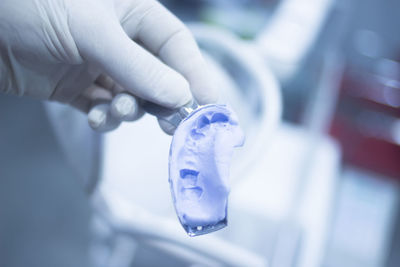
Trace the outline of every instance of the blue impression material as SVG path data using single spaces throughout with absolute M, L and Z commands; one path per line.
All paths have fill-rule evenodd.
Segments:
M 178 217 L 183 227 L 190 236 L 201 235 L 221 229 L 227 225 L 227 200 L 229 192 L 229 169 L 234 148 L 244 145 L 244 134 L 240 127 L 236 115 L 226 105 L 205 105 L 197 109 L 181 122 L 176 130 L 171 143 L 169 161 L 169 181 L 175 208 Z

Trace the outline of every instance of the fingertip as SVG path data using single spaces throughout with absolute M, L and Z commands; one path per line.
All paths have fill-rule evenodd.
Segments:
M 194 91 L 193 94 L 198 103 L 198 104 L 203 105 L 217 103 L 219 98 L 217 91 L 214 86 L 205 86 L 197 90 L 192 90 Z
M 118 119 L 122 121 L 133 121 L 138 119 L 143 116 L 144 112 L 140 109 L 138 101 L 135 97 L 129 94 L 125 93 L 121 93 L 116 95 L 113 99 L 111 103 L 110 111 L 113 116 Z
M 191 86 L 191 91 L 194 97 L 200 105 L 215 103 L 218 101 L 219 95 L 219 91 L 214 80 L 213 75 L 209 71 L 205 70 L 197 70 L 199 71 L 193 73 L 193 74 L 189 75 L 189 79 Z
M 188 103 L 193 97 L 190 88 L 189 82 L 180 74 L 171 69 L 170 71 L 160 79 L 159 83 L 162 89 L 158 91 L 159 95 L 155 98 L 161 102 L 159 104 L 172 109 L 178 108 Z
M 110 104 L 106 103 L 102 103 L 96 105 L 92 107 L 88 113 L 88 122 L 91 128 L 96 131 L 101 132 L 107 132 L 115 129 L 120 125 L 121 121 L 112 116 L 110 112 Z

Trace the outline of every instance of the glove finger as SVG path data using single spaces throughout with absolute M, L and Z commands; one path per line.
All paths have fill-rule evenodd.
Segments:
M 105 74 L 101 74 L 96 78 L 95 83 L 96 84 L 102 87 L 111 91 L 112 91 L 116 84 L 113 79 L 109 76 Z
M 139 102 L 137 98 L 129 94 L 125 93 L 119 93 L 112 99 L 110 110 L 112 115 L 118 119 L 122 121 L 132 121 L 137 120 L 143 116 L 144 114 L 144 110 L 140 107 Z
M 83 57 L 91 63 L 99 65 L 106 74 L 132 94 L 144 99 L 169 108 L 175 108 L 183 105 L 188 102 L 192 98 L 188 83 L 184 77 L 163 63 L 153 55 L 130 39 L 123 30 L 116 17 L 110 14 L 109 10 L 103 10 L 97 6 L 91 11 L 99 14 L 82 14 L 76 19 L 71 22 L 71 30 L 75 38 L 78 47 Z
M 120 86 L 112 80 L 112 78 L 105 74 L 101 74 L 95 81 L 96 84 L 100 86 L 108 89 L 113 94 L 113 98 L 111 104 L 111 111 L 112 115 L 122 121 L 134 121 L 140 119 L 144 115 L 145 111 L 140 106 L 138 98 L 128 93 Z
M 105 102 L 97 104 L 96 104 L 89 110 L 88 115 L 88 122 L 91 128 L 96 131 L 101 132 L 107 132 L 115 129 L 120 125 L 121 121 L 116 118 L 111 114 L 110 109 L 110 102 Z
M 138 21 L 138 14 L 134 12 L 128 13 L 122 20 L 123 27 L 131 38 L 138 38 L 144 46 L 154 54 L 158 56 L 168 65 L 183 75 L 188 80 L 193 95 L 200 104 L 204 104 L 216 102 L 218 97 L 218 93 L 212 80 L 212 75 L 210 74 L 205 61 L 192 35 L 185 25 L 176 17 L 163 6 L 155 0 L 141 0 L 141 9 L 146 10 L 145 15 Z
M 111 101 L 112 97 L 112 92 L 109 90 L 101 86 L 95 85 L 97 84 L 93 84 L 83 91 L 82 95 L 87 97 L 87 98 L 92 100 L 93 102 L 96 101 Z
M 110 91 L 104 88 L 94 84 L 88 88 L 69 103 L 74 107 L 80 110 L 85 113 L 87 113 L 89 126 L 93 129 L 99 132 L 105 132 L 110 131 L 118 127 L 121 122 L 120 120 L 112 115 L 110 111 L 111 102 L 112 96 Z
M 93 84 L 82 93 L 82 98 L 87 98 L 90 102 L 90 107 L 88 111 L 88 122 L 90 127 L 94 130 L 100 132 L 107 132 L 115 129 L 121 124 L 121 120 L 112 115 L 111 110 L 112 93 L 107 89 L 103 87 Z
M 124 89 L 118 84 L 109 76 L 105 74 L 101 74 L 95 81 L 95 84 L 104 88 L 105 88 L 110 91 L 113 96 L 115 96 L 127 90 Z
M 93 84 L 72 100 L 71 100 L 70 104 L 85 113 L 88 113 L 91 107 L 97 102 L 110 102 L 112 98 L 112 95 L 110 91 L 102 87 L 95 84 Z

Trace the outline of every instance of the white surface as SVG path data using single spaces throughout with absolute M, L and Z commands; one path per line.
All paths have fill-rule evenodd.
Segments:
M 328 138 L 313 138 L 309 133 L 302 129 L 291 125 L 282 125 L 273 139 L 263 158 L 259 159 L 256 168 L 249 170 L 247 177 L 241 181 L 233 188 L 230 200 L 230 205 L 264 219 L 268 221 L 281 221 L 299 225 L 303 232 L 302 241 L 297 266 L 312 267 L 320 266 L 326 243 L 326 234 L 332 208 L 332 200 L 336 182 L 339 165 L 339 152 L 337 146 Z M 255 224 L 263 223 L 255 221 Z
M 360 267 L 377 267 L 384 266 L 389 250 L 394 223 L 398 208 L 399 194 L 399 187 L 398 183 L 384 177 L 374 175 L 354 169 L 347 168 L 344 172 L 341 178 L 341 184 L 338 191 L 338 197 L 332 229 L 332 233 L 330 238 L 329 253 L 326 260 L 327 266 Z
M 126 123 L 116 130 L 106 135 L 104 142 L 103 174 L 101 188 L 111 192 L 115 192 L 129 203 L 133 203 L 146 209 L 157 215 L 164 216 L 174 216 L 174 212 L 172 204 L 168 181 L 168 156 L 171 137 L 163 133 L 160 129 L 155 118 L 149 115 L 145 115 L 141 120 L 131 123 Z

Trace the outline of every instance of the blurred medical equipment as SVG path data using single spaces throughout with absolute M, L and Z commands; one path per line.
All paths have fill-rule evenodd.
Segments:
M 341 57 L 333 50 L 326 54 L 320 68 L 317 88 L 303 118 L 305 127 L 280 121 L 282 111 L 280 90 L 282 85 L 286 84 L 301 70 L 302 62 L 310 50 L 332 5 L 331 1 L 288 1 L 281 2 L 269 16 L 266 28 L 252 41 L 243 41 L 230 32 L 202 24 L 192 24 L 191 28 L 208 60 L 222 93 L 223 99 L 234 107 L 246 132 L 247 144 L 235 160 L 232 171 L 232 191 L 229 209 L 230 223 L 226 229 L 215 235 L 189 239 L 177 224 L 170 199 L 167 181 L 167 164 L 169 137 L 160 133 L 152 117 L 147 116 L 134 124 L 127 124 L 104 138 L 101 181 L 92 199 L 97 211 L 93 224 L 96 238 L 92 253 L 96 266 L 188 266 L 197 264 L 201 266 L 299 266 L 310 267 L 323 265 L 332 266 L 367 266 L 382 266 L 390 234 L 392 215 L 397 207 L 398 189 L 391 183 L 369 180 L 367 184 L 353 169 L 346 169 L 344 176 L 345 182 L 339 186 L 340 154 L 337 144 L 326 135 L 335 110 L 335 103 L 345 67 Z M 352 243 L 346 238 L 359 229 L 373 229 L 371 240 L 362 246 L 363 232 L 357 232 Z M 359 210 L 358 216 L 352 216 L 355 209 Z M 339 200 L 333 203 L 334 193 Z

